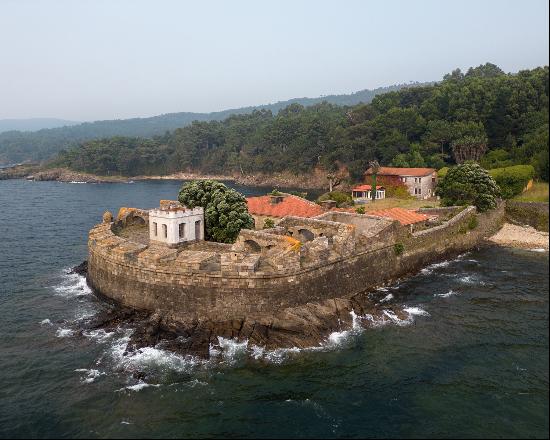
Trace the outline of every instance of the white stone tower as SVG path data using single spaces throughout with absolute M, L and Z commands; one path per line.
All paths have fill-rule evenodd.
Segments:
M 174 201 L 161 201 L 160 208 L 149 210 L 149 236 L 151 242 L 160 243 L 171 247 L 175 247 L 181 243 L 202 240 L 204 239 L 204 212 L 202 207 L 197 207 L 193 209 L 189 209 Z

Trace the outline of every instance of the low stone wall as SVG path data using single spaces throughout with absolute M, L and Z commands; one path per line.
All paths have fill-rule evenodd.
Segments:
M 549 232 L 549 204 L 542 202 L 528 202 L 506 201 L 506 217 L 509 222 L 522 225 L 529 225 L 540 231 Z
M 157 311 L 168 320 L 188 325 L 201 320 L 224 321 L 246 318 L 267 319 L 275 313 L 291 308 L 335 298 L 348 298 L 411 272 L 446 255 L 462 252 L 475 246 L 500 228 L 504 214 L 504 206 L 500 205 L 497 210 L 477 215 L 474 208 L 468 208 L 454 218 L 440 226 L 410 235 L 405 228 L 396 229 L 395 222 L 390 222 L 387 240 L 377 242 L 376 246 L 353 252 L 333 253 L 309 266 L 289 256 L 300 256 L 289 245 L 287 255 L 276 261 L 287 269 L 270 273 L 263 270 L 257 253 L 179 252 L 172 249 L 146 247 L 128 242 L 112 233 L 108 224 L 98 225 L 90 233 L 88 279 L 91 286 L 104 295 L 126 306 L 149 311 Z M 321 248 L 328 237 L 316 237 L 310 242 Z M 349 228 L 351 225 L 335 224 L 334 228 Z M 320 224 L 311 220 L 310 228 Z M 293 225 L 297 220 L 288 220 L 288 226 Z M 395 245 L 402 244 L 402 252 Z M 278 235 L 283 240 L 290 238 Z

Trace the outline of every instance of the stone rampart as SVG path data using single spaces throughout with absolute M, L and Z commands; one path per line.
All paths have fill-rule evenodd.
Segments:
M 250 318 L 261 319 L 286 309 L 333 298 L 349 297 L 409 273 L 446 255 L 464 251 L 475 246 L 499 228 L 504 215 L 504 208 L 501 204 L 498 209 L 478 215 L 473 208 L 468 208 L 442 225 L 412 234 L 393 221 L 376 219 L 378 226 L 369 226 L 357 215 L 332 217 L 342 221 L 290 218 L 284 219 L 272 232 L 243 230 L 233 247 L 201 251 L 184 247 L 176 249 L 133 243 L 114 234 L 110 224 L 101 224 L 90 230 L 89 247 L 88 280 L 92 287 L 104 295 L 126 306 L 161 313 L 166 319 L 184 324 L 199 320 L 225 321 L 235 319 Z M 307 234 L 307 241 L 302 241 L 293 234 L 304 235 L 299 229 L 307 229 L 313 236 Z M 293 232 L 292 237 L 285 235 L 285 231 Z M 402 249 L 398 251 L 396 244 L 402 244 Z

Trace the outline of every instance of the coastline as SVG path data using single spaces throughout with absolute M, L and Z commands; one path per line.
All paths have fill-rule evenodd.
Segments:
M 15 179 L 23 179 L 35 181 L 49 181 L 91 183 L 129 183 L 137 181 L 154 180 L 205 180 L 209 179 L 223 181 L 230 181 L 242 185 L 258 187 L 288 187 L 308 190 L 325 190 L 327 185 L 326 176 L 320 172 L 298 175 L 286 172 L 270 174 L 238 175 L 192 173 L 193 172 L 180 172 L 164 175 L 140 175 L 131 177 L 123 176 L 103 176 L 61 168 L 44 169 L 36 165 L 31 167 L 23 165 L 17 165 L 0 170 L 0 180 Z
M 522 226 L 509 223 L 505 223 L 499 231 L 487 240 L 493 243 L 502 246 L 524 249 L 538 250 L 541 249 L 547 251 L 549 250 L 549 236 L 548 232 L 539 231 L 531 226 L 522 225 Z

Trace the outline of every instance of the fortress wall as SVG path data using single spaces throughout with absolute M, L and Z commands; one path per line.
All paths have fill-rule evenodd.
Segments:
M 189 323 L 195 319 L 221 321 L 244 318 L 267 319 L 278 311 L 312 302 L 319 302 L 330 298 L 349 297 L 418 270 L 423 266 L 449 255 L 465 251 L 475 246 L 500 227 L 504 214 L 504 206 L 500 205 L 498 209 L 490 212 L 476 215 L 474 210 L 468 208 L 450 221 L 440 226 L 413 234 L 396 235 L 383 246 L 322 263 L 314 267 L 300 268 L 294 267 L 294 273 L 280 273 L 270 274 L 252 270 L 228 273 L 200 270 L 201 264 L 190 265 L 183 261 L 177 261 L 168 253 L 155 259 L 141 256 L 150 252 L 137 245 L 128 247 L 108 234 L 108 225 L 99 225 L 90 232 L 89 248 L 88 279 L 92 287 L 104 295 L 126 306 L 149 311 L 158 311 L 172 321 Z M 394 247 L 396 240 L 402 240 L 404 252 L 398 255 Z M 478 219 L 475 228 L 469 229 L 470 220 L 473 215 Z M 212 261 L 212 254 L 204 257 Z

